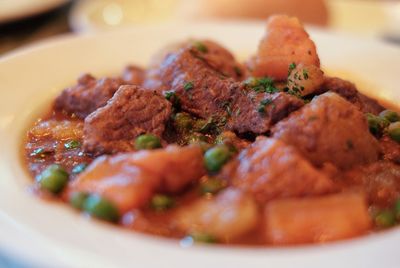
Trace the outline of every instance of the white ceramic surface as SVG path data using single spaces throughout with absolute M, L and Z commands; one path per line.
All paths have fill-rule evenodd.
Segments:
M 26 129 L 55 95 L 64 87 L 72 84 L 80 73 L 89 71 L 97 75 L 117 74 L 128 63 L 146 64 L 152 54 L 165 44 L 189 37 L 206 37 L 221 42 L 243 59 L 255 51 L 258 41 L 263 33 L 264 24 L 203 24 L 132 28 L 124 31 L 76 37 L 68 36 L 46 41 L 12 53 L 0 59 L 0 252 L 19 260 L 42 267 L 186 267 L 325 267 L 379 267 L 392 268 L 399 267 L 400 229 L 396 229 L 352 240 L 316 246 L 278 248 L 248 248 L 209 246 L 199 246 L 181 249 L 177 241 L 169 241 L 132 232 L 93 220 L 87 220 L 65 205 L 43 201 L 27 191 L 31 181 L 24 170 L 20 155 L 22 141 Z M 324 66 L 350 77 L 356 77 L 363 92 L 395 103 L 400 104 L 399 82 L 400 49 L 369 39 L 357 39 L 347 36 L 323 32 L 313 29 L 310 34 L 316 42 L 321 60 Z
M 44 12 L 48 11 L 61 5 L 65 3 L 70 0 L 0 0 L 0 23 L 8 22 L 27 17 L 32 16 Z

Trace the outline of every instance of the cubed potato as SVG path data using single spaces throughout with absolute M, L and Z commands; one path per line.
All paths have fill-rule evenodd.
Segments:
M 154 173 L 161 178 L 161 184 L 159 188 L 160 191 L 172 193 L 176 193 L 180 191 L 190 183 L 199 179 L 205 174 L 205 170 L 203 162 L 203 153 L 200 147 L 195 145 L 191 146 L 181 147 L 170 145 L 164 149 L 147 151 L 140 151 L 134 154 L 133 155 L 131 161 L 136 165 Z
M 160 180 L 154 173 L 149 172 L 131 163 L 131 154 L 125 154 L 112 157 L 104 156 L 97 158 L 76 180 L 72 182 L 69 193 L 75 191 L 99 194 L 107 199 L 117 207 L 120 213 L 124 213 L 131 209 L 140 207 L 144 205 L 148 202 L 156 188 Z
M 368 231 L 371 227 L 371 221 L 368 213 L 365 199 L 363 194 L 357 193 L 342 193 L 320 197 L 297 198 L 272 201 L 265 207 L 265 233 L 267 241 L 273 244 L 289 244 L 314 243 L 330 241 L 348 238 L 360 235 Z
M 257 206 L 253 199 L 238 189 L 228 188 L 211 199 L 203 198 L 183 207 L 177 212 L 176 217 L 177 224 L 185 233 L 201 233 L 214 236 L 220 241 L 228 241 L 246 233 L 253 229 L 257 224 L 259 218 L 259 214 Z

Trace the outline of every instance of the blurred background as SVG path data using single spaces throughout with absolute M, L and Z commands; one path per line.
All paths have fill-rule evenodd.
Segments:
M 136 25 L 146 25 L 176 23 L 185 23 L 206 20 L 222 21 L 231 20 L 256 21 L 264 20 L 273 13 L 285 13 L 299 17 L 304 23 L 336 31 L 348 32 L 352 34 L 377 38 L 400 45 L 400 1 L 396 0 L 0 0 L 0 55 L 18 47 L 49 37 L 70 32 L 83 33 L 109 30 Z

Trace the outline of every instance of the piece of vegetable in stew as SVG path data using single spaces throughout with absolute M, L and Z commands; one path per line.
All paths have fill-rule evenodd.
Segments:
M 354 84 L 340 78 L 326 76 L 321 68 L 316 46 L 297 18 L 274 16 L 268 20 L 266 34 L 261 41 L 257 52 L 245 63 L 238 62 L 226 48 L 211 40 L 188 40 L 167 48 L 153 58 L 147 69 L 131 65 L 118 77 L 97 78 L 88 74 L 79 77 L 77 83 L 63 90 L 47 113 L 28 130 L 24 150 L 27 168 L 34 178 L 33 187 L 40 196 L 65 202 L 78 212 L 131 230 L 180 240 L 185 245 L 199 243 L 269 246 L 319 243 L 352 238 L 400 225 L 400 114 L 395 109 L 389 109 L 359 92 Z

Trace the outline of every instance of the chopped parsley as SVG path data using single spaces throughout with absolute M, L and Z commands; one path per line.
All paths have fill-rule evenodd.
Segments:
M 279 92 L 279 89 L 275 87 L 273 79 L 269 77 L 265 77 L 261 78 L 250 77 L 245 81 L 244 82 L 245 85 L 250 88 L 256 92 L 260 93 L 263 92 L 268 93 L 272 93 Z
M 199 41 L 197 41 L 193 43 L 193 46 L 199 51 L 203 53 L 207 53 L 208 51 L 208 50 L 207 46 L 203 43 Z
M 274 102 L 270 99 L 264 99 L 266 100 L 262 100 L 259 105 L 257 109 L 258 112 L 261 113 L 265 113 L 265 108 L 269 105 L 273 103 Z
M 303 69 L 303 78 L 306 80 L 308 80 L 309 76 L 308 74 L 308 70 L 307 69 Z
M 174 91 L 168 91 L 164 93 L 165 98 L 174 106 L 172 107 L 179 108 L 180 106 L 180 102 L 179 98 Z
M 296 68 L 296 64 L 294 62 L 290 64 L 289 67 L 288 71 L 288 75 L 290 75 L 291 72 Z
M 194 86 L 193 82 L 187 82 L 183 85 L 185 86 L 183 87 L 185 91 L 188 91 L 194 88 Z
M 79 148 L 81 145 L 81 143 L 77 140 L 71 140 L 65 143 L 64 144 L 64 148 L 68 150 Z

